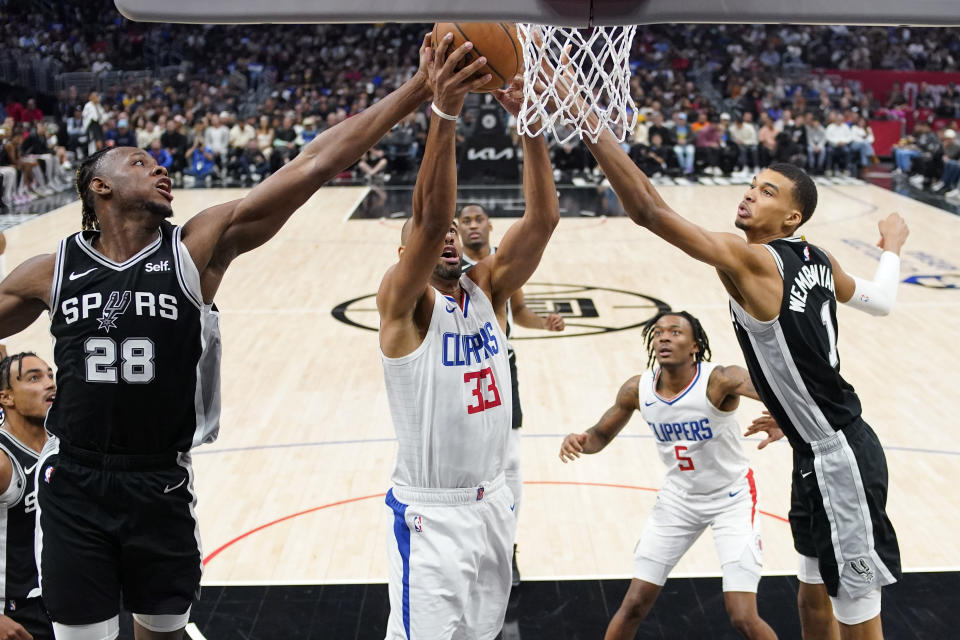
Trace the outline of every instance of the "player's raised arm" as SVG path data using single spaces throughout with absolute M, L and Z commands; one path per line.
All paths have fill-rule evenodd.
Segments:
M 758 247 L 752 247 L 740 236 L 730 233 L 710 231 L 685 219 L 670 208 L 647 177 L 634 163 L 608 130 L 604 131 L 596 144 L 586 139 L 586 144 L 596 159 L 618 197 L 626 213 L 635 223 L 648 229 L 694 258 L 717 268 L 731 276 L 747 277 L 764 269 L 775 270 L 775 264 L 766 251 Z
M 203 276 L 204 295 L 211 295 L 220 278 L 203 273 L 209 265 L 220 275 L 234 257 L 259 246 L 275 235 L 290 216 L 327 181 L 352 164 L 396 123 L 431 97 L 428 69 L 434 55 L 426 36 L 420 50 L 420 67 L 416 74 L 396 91 L 360 113 L 325 131 L 304 147 L 298 156 L 256 187 L 244 198 L 209 208 L 189 221 L 184 228 L 183 239 Z
M 559 221 L 559 203 L 553 176 L 553 171 L 545 138 L 541 135 L 535 138 L 521 136 L 524 157 L 523 166 L 523 184 L 525 203 L 525 210 L 521 220 L 510 227 L 490 262 L 491 289 L 495 307 L 505 303 L 529 278 L 537 268 L 547 243 Z M 517 75 L 508 89 L 495 92 L 495 96 L 508 112 L 517 117 L 522 99 L 522 77 Z
M 435 87 L 434 108 L 427 140 L 414 192 L 412 217 L 405 223 L 402 233 L 400 260 L 385 275 L 377 295 L 377 305 L 381 318 L 381 348 L 390 358 L 409 353 L 413 340 L 411 332 L 417 329 L 411 321 L 419 300 L 424 296 L 430 276 L 436 266 L 447 238 L 457 234 L 453 222 L 456 200 L 455 120 L 440 115 L 454 116 L 460 113 L 467 93 L 480 87 L 490 76 L 474 77 L 487 60 L 481 57 L 458 71 L 457 66 L 472 47 L 469 41 L 446 57 L 445 53 L 452 37 L 448 34 L 439 45 L 431 73 Z
M 24 262 L 11 272 L 0 284 L 0 339 L 17 333 L 29 326 L 42 312 L 48 309 L 50 302 L 49 298 L 54 274 L 55 254 L 46 254 L 34 257 Z
M 597 424 L 580 434 L 572 433 L 565 438 L 561 446 L 559 457 L 565 463 L 579 458 L 580 454 L 592 454 L 600 451 L 612 441 L 627 424 L 635 411 L 639 409 L 639 383 L 641 376 L 633 376 L 624 383 L 618 392 L 615 403 L 605 412 Z
M 900 252 L 909 233 L 909 229 L 902 217 L 896 213 L 892 213 L 878 224 L 881 237 L 877 244 L 883 251 L 873 280 L 868 281 L 849 274 L 843 270 L 835 258 L 828 253 L 832 266 L 837 301 L 871 314 L 880 316 L 889 314 L 895 302 L 900 278 Z

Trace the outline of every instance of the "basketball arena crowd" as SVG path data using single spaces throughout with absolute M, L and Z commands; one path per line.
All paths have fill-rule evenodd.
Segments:
M 0 171 L 3 207 L 14 207 L 73 187 L 71 167 L 97 149 L 113 145 L 144 147 L 168 170 L 178 186 L 241 186 L 255 184 L 290 160 L 318 133 L 359 112 L 401 84 L 416 68 L 418 46 L 428 24 L 312 25 L 178 25 L 129 22 L 119 14 L 110 0 L 79 2 L 0 0 L 5 19 L 0 27 Z M 636 163 L 649 175 L 679 177 L 747 175 L 773 160 L 797 163 L 815 174 L 861 176 L 878 162 L 872 122 L 902 122 L 902 133 L 884 166 L 913 187 L 959 197 L 960 147 L 956 138 L 960 93 L 955 85 L 921 85 L 910 95 L 897 86 L 882 98 L 834 70 L 956 71 L 960 42 L 944 29 L 875 27 L 753 25 L 657 25 L 638 28 L 631 60 L 633 97 L 638 109 L 638 124 L 624 143 Z M 430 121 L 426 106 L 400 123 L 337 180 L 345 183 L 412 184 Z M 552 161 L 561 181 L 602 179 L 583 144 L 551 144 Z M 460 144 L 477 135 L 484 96 L 472 95 L 457 130 Z M 505 117 L 497 123 L 497 135 L 510 137 L 514 122 Z

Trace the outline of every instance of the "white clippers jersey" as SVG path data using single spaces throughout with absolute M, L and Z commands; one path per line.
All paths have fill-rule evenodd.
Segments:
M 707 395 L 707 384 L 715 364 L 700 362 L 694 378 L 684 391 L 672 399 L 664 399 L 654 389 L 660 369 L 645 371 L 638 386 L 641 413 L 653 432 L 661 459 L 668 469 L 662 488 L 685 494 L 709 494 L 723 489 L 743 477 L 748 471 L 748 460 L 739 443 L 739 427 L 735 411 L 725 412 L 714 407 Z
M 399 358 L 382 357 L 388 400 L 399 444 L 396 465 L 391 479 L 394 485 L 446 489 L 475 487 L 495 479 L 504 469 L 507 439 L 511 429 L 512 406 L 511 383 L 505 338 L 499 326 L 491 304 L 481 289 L 465 274 L 459 279 L 464 298 L 460 303 L 435 290 L 435 302 L 430 325 L 422 343 L 414 352 Z

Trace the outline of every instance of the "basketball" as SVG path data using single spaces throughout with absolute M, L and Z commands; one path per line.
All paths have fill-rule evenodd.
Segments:
M 467 41 L 473 42 L 474 48 L 464 59 L 464 64 L 468 64 L 479 56 L 487 57 L 487 65 L 480 70 L 480 74 L 490 73 L 492 77 L 489 83 L 477 90 L 478 93 L 490 92 L 507 85 L 522 67 L 522 49 L 518 38 L 515 24 L 503 22 L 475 23 L 436 23 L 433 30 L 432 46 L 436 47 L 439 39 L 449 32 L 455 35 L 448 51 L 452 51 Z

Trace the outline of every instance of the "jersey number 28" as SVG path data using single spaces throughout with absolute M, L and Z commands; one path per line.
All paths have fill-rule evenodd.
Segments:
M 94 337 L 86 339 L 84 347 L 86 353 L 85 364 L 85 377 L 88 382 L 101 383 L 118 383 L 118 377 L 131 384 L 145 384 L 153 381 L 155 373 L 153 360 L 155 354 L 153 342 L 147 338 L 127 338 L 120 343 L 120 366 L 116 367 L 118 351 L 116 340 L 105 337 Z

